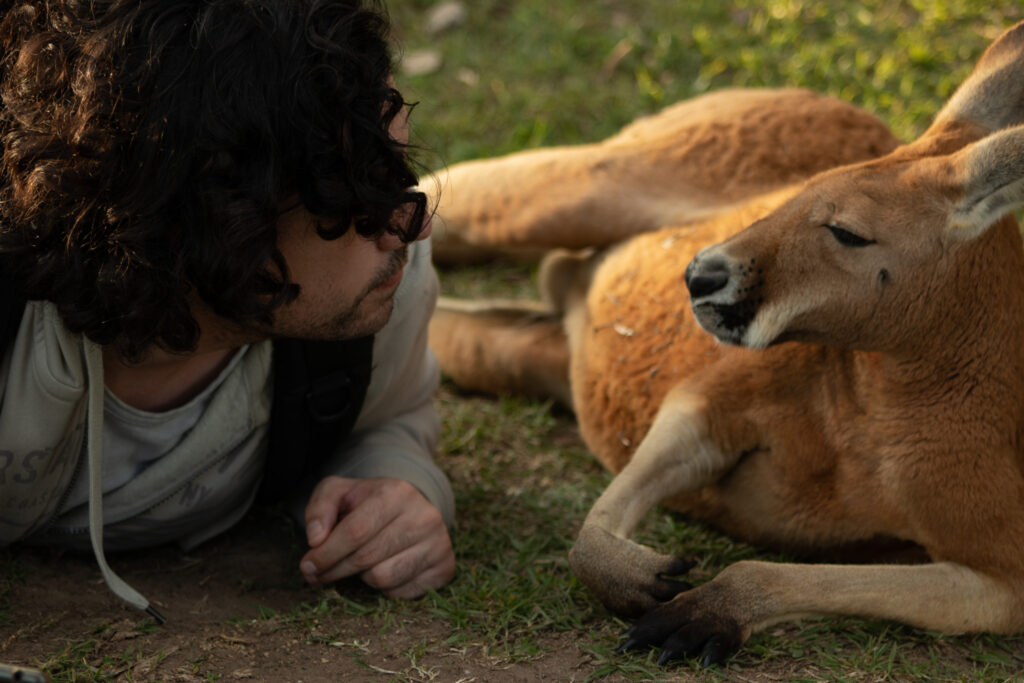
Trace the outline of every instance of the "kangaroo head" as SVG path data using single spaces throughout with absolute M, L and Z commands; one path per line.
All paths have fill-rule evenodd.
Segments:
M 775 211 L 728 240 L 700 251 L 685 271 L 693 310 L 699 323 L 722 341 L 758 349 L 788 339 L 884 350 L 931 330 L 956 283 L 955 279 L 990 227 L 1024 202 L 1024 106 L 1024 43 L 1024 21 L 995 41 L 922 138 L 883 158 L 826 172 L 810 179 L 799 192 Z
M 961 285 L 954 281 L 987 230 L 1007 212 L 1024 204 L 1024 129 L 1023 125 L 991 136 L 952 155 L 911 160 L 888 158 L 826 173 L 809 181 L 802 191 L 769 215 L 727 241 L 702 250 L 687 267 L 686 278 L 695 315 L 702 326 L 723 341 L 756 348 L 791 339 L 866 348 L 890 348 L 913 335 L 928 332 L 941 306 L 950 302 L 950 289 Z

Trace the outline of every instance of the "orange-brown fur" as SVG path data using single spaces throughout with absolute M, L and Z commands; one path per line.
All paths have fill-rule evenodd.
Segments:
M 962 450 L 976 468 L 993 467 L 980 480 L 1014 483 L 1000 505 L 1024 513 L 1024 480 L 1014 471 L 1024 466 L 1020 453 L 1002 462 L 974 457 L 974 449 L 1014 443 L 1024 422 L 1024 357 L 1024 327 L 1006 321 L 1024 321 L 1024 303 L 1019 296 L 1003 297 L 997 310 L 979 310 L 973 315 L 1007 319 L 972 325 L 969 312 L 947 310 L 951 329 L 930 330 L 943 345 L 970 346 L 972 363 L 991 372 L 986 356 L 996 357 L 1005 377 L 975 377 L 953 364 L 957 355 L 950 353 L 949 372 L 959 374 L 956 383 L 926 374 L 905 379 L 905 373 L 932 368 L 903 361 L 900 375 L 888 366 L 897 362 L 873 352 L 850 352 L 813 344 L 789 343 L 757 351 L 720 345 L 700 328 L 689 313 L 676 305 L 685 292 L 680 263 L 687 263 L 700 245 L 698 231 L 668 229 L 636 238 L 605 260 L 592 283 L 587 302 L 590 330 L 573 354 L 571 378 L 582 435 L 596 456 L 615 473 L 624 467 L 647 431 L 667 392 L 680 385 L 709 398 L 708 418 L 714 429 L 712 440 L 730 449 L 749 453 L 732 474 L 701 491 L 702 516 L 740 537 L 779 547 L 821 548 L 883 534 L 922 541 L 923 530 L 911 528 L 900 505 L 930 496 L 910 496 L 896 487 L 911 479 L 923 485 L 944 510 L 961 514 L 972 506 L 946 491 L 947 475 L 930 467 L 929 449 Z M 983 271 L 991 268 L 1013 276 L 1006 289 L 1024 294 L 1024 264 L 1015 222 L 1007 220 L 962 268 Z M 951 532 L 966 522 L 951 526 L 943 519 L 926 543 L 935 556 L 962 561 L 978 555 Z M 992 540 L 984 517 L 972 524 L 971 537 Z M 967 290 L 955 299 L 940 291 L 946 301 L 986 299 L 986 292 Z M 990 283 L 992 278 L 962 273 L 957 283 Z M 883 480 L 875 471 L 884 460 L 890 469 Z M 674 505 L 690 512 L 690 500 Z
M 589 332 L 581 337 L 571 359 L 570 383 L 576 396 L 576 411 L 584 440 L 602 463 L 615 473 L 622 469 L 646 432 L 666 392 L 684 378 L 718 361 L 725 348 L 699 327 L 685 304 L 688 297 L 682 271 L 697 251 L 742 229 L 768 212 L 793 190 L 786 190 L 761 197 L 726 215 L 684 227 L 671 227 L 634 237 L 604 257 L 590 284 L 586 300 Z
M 800 89 L 778 90 L 725 90 L 682 102 L 627 126 L 618 135 L 596 144 L 535 150 L 501 158 L 461 163 L 424 183 L 422 189 L 432 196 L 438 211 L 433 242 L 437 262 L 460 262 L 525 248 L 531 253 L 551 247 L 579 248 L 610 245 L 634 234 L 707 217 L 755 196 L 840 164 L 871 158 L 892 150 L 898 143 L 881 120 L 844 102 Z

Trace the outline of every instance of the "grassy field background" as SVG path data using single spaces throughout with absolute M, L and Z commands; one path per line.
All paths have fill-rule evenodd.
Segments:
M 385 601 L 370 590 L 351 585 L 311 598 L 296 578 L 282 589 L 294 593 L 293 608 L 261 608 L 256 619 L 239 612 L 229 625 L 247 639 L 262 628 L 321 653 L 350 655 L 360 673 L 348 680 L 481 681 L 575 680 L 1018 681 L 1024 671 L 1024 637 L 944 636 L 884 622 L 838 619 L 781 625 L 756 636 L 724 666 L 702 671 L 690 662 L 659 668 L 655 652 L 614 653 L 627 624 L 611 616 L 571 575 L 565 557 L 586 511 L 610 479 L 579 441 L 572 417 L 543 402 L 463 396 L 447 385 L 437 399 L 444 424 L 439 461 L 452 478 L 459 510 L 455 542 L 460 572 L 452 585 L 418 602 Z M 427 17 L 437 3 L 426 0 L 392 0 L 390 6 L 402 52 L 411 58 L 426 50 L 441 59 L 439 68 L 420 75 L 399 74 L 398 85 L 418 105 L 413 116 L 414 137 L 427 168 L 534 147 L 599 140 L 635 118 L 700 93 L 732 86 L 804 86 L 843 97 L 882 116 L 904 140 L 919 134 L 991 40 L 1023 16 L 1020 0 L 916 0 L 812 3 L 741 0 L 479 0 L 466 3 L 466 21 L 436 35 L 427 31 Z M 111 625 L 98 624 L 89 634 L 39 658 L 57 680 L 165 680 L 160 672 L 145 674 L 139 664 L 170 655 L 141 636 L 122 646 L 109 636 Z M 703 581 L 737 559 L 772 556 L 663 511 L 655 511 L 642 528 L 642 541 L 700 560 L 693 577 Z M 496 265 L 442 273 L 442 287 L 450 295 L 530 295 L 534 273 L 528 266 Z M 11 610 L 30 566 L 16 555 L 0 555 L 0 629 L 14 638 L 31 632 Z M 349 636 L 355 622 L 372 638 L 387 634 L 393 665 L 374 665 L 360 639 Z M 230 680 L 232 675 L 197 656 L 188 663 L 197 680 Z M 247 601 L 261 601 L 260 587 L 247 587 Z M 453 674 L 452 660 L 474 674 Z M 306 680 L 333 680 L 326 670 Z
M 439 35 L 427 34 L 424 19 L 436 3 L 426 0 L 390 3 L 404 53 L 439 49 L 443 60 L 440 70 L 424 75 L 399 79 L 405 92 L 420 103 L 413 121 L 422 143 L 439 154 L 435 162 L 450 163 L 544 145 L 591 141 L 603 138 L 634 118 L 680 100 L 723 87 L 803 86 L 845 98 L 881 115 L 901 138 L 909 139 L 918 134 L 964 76 L 987 44 L 1023 15 L 1020 3 L 1009 0 L 919 0 L 805 3 L 792 1 L 716 0 L 565 0 L 561 2 L 476 0 L 468 5 L 467 22 Z

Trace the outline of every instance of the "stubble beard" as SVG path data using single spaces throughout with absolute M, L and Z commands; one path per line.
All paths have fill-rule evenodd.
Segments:
M 394 296 L 397 290 L 397 286 L 385 296 L 375 290 L 393 278 L 406 264 L 408 257 L 408 246 L 392 252 L 388 262 L 378 275 L 374 277 L 364 290 L 347 310 L 319 326 L 314 338 L 328 340 L 339 340 L 360 338 L 377 332 L 385 326 L 389 319 L 394 305 Z M 384 298 L 373 310 L 366 310 L 367 300 L 376 295 Z

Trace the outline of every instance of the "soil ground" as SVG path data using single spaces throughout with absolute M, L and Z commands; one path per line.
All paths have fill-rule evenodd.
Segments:
M 116 598 L 108 589 L 92 556 L 21 547 L 0 551 L 0 663 L 43 668 L 57 681 L 409 681 L 470 682 L 589 681 L 809 681 L 1024 680 L 1024 637 L 940 636 L 884 622 L 839 619 L 778 625 L 755 637 L 722 668 L 703 671 L 685 662 L 666 668 L 655 665 L 656 651 L 615 654 L 625 623 L 614 618 L 584 589 L 573 583 L 564 557 L 579 523 L 606 475 L 584 450 L 571 416 L 550 414 L 546 407 L 469 398 L 442 389 L 438 405 L 446 428 L 438 462 L 450 475 L 459 500 L 459 526 L 455 538 L 461 567 L 455 581 L 432 598 L 407 603 L 385 600 L 355 579 L 322 590 L 304 584 L 297 569 L 304 543 L 292 521 L 278 509 L 254 509 L 237 527 L 188 553 L 171 546 L 108 556 L 113 569 L 149 598 L 168 621 L 163 626 Z M 741 545 L 673 516 L 657 514 L 661 521 L 648 529 L 658 547 L 674 544 L 710 561 L 700 578 L 709 578 L 726 563 L 747 556 Z
M 588 669 L 588 656 L 571 646 L 577 637 L 559 633 L 565 643 L 550 643 L 554 651 L 537 661 L 510 665 L 495 661 L 479 648 L 439 648 L 431 646 L 452 636 L 450 624 L 425 614 L 389 624 L 379 618 L 329 609 L 323 618 L 311 614 L 301 621 L 290 615 L 299 602 L 317 603 L 326 593 L 303 585 L 298 578 L 294 535 L 287 519 L 267 511 L 256 511 L 233 531 L 187 555 L 173 547 L 111 556 L 112 567 L 152 600 L 168 621 L 159 627 L 110 594 L 92 557 L 20 548 L 12 557 L 24 570 L 12 592 L 9 610 L 15 616 L 0 640 L 0 662 L 82 670 L 84 664 L 105 680 L 118 679 L 192 682 L 212 680 L 321 681 L 358 680 L 520 681 L 569 680 Z M 367 589 L 347 583 L 337 588 L 366 598 Z M 409 655 L 420 646 L 424 656 Z

